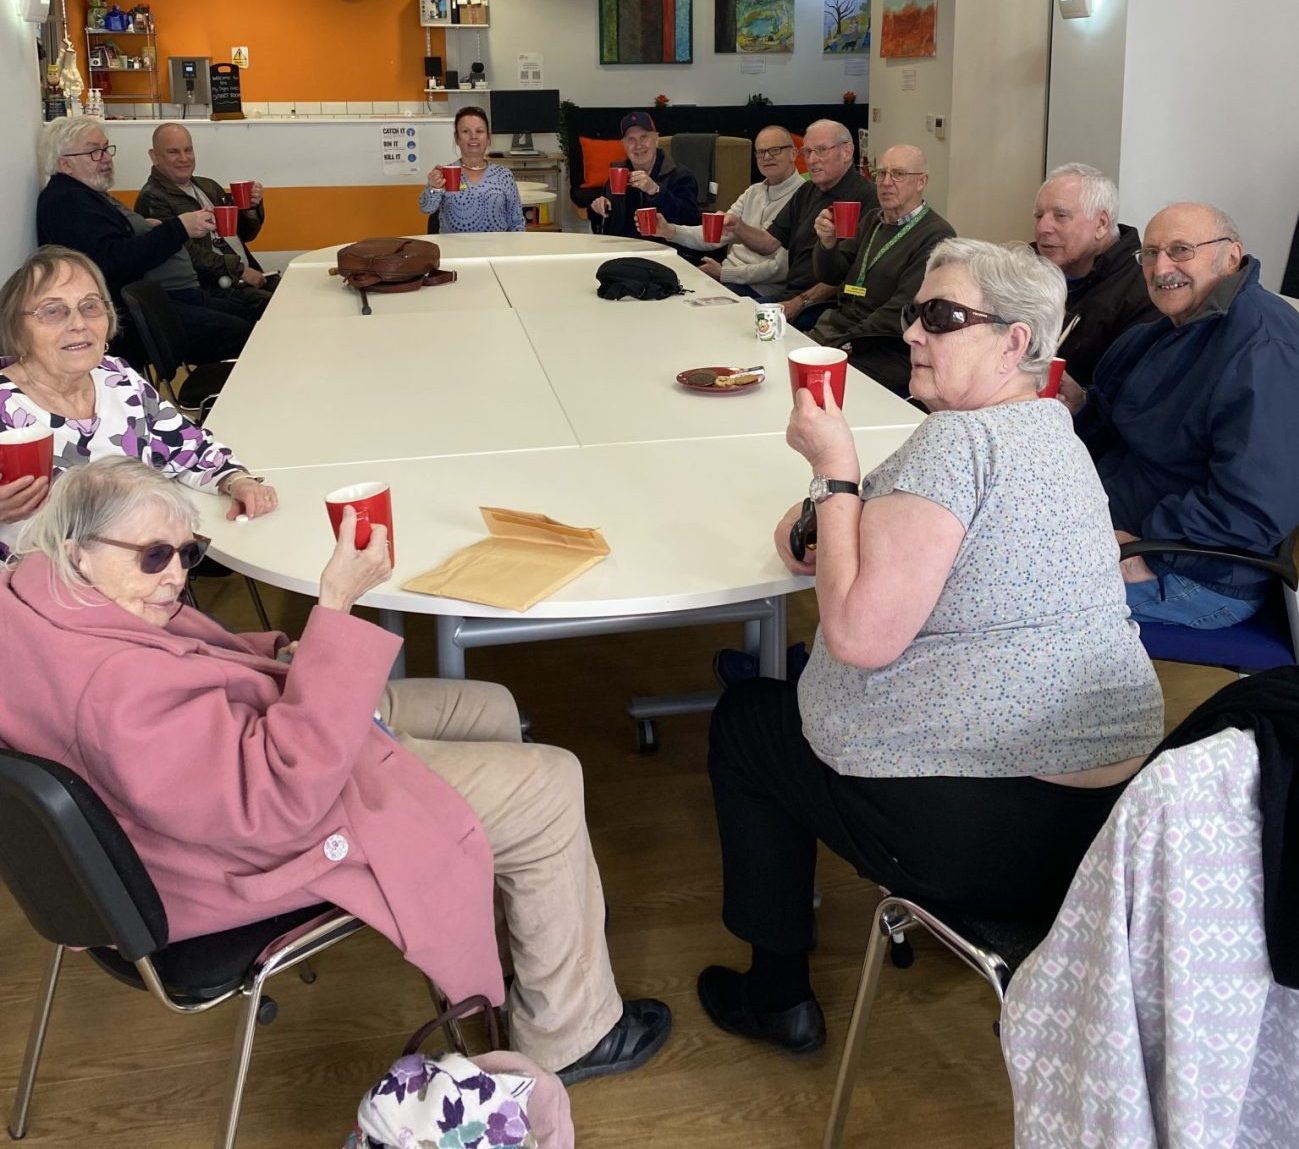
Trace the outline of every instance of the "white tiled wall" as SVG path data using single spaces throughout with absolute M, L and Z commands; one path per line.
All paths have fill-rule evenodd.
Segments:
M 246 117 L 253 119 L 265 117 L 296 117 L 385 116 L 428 115 L 429 109 L 423 100 L 404 101 L 381 100 L 377 101 L 272 101 L 266 102 L 244 101 L 242 105 Z M 109 108 L 111 116 L 127 119 L 151 119 L 158 118 L 180 120 L 184 118 L 207 120 L 210 114 L 209 105 L 183 105 L 171 103 L 156 105 L 146 103 L 134 104 L 121 103 Z

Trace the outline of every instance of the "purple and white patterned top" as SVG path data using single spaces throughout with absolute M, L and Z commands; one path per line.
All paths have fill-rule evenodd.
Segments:
M 95 389 L 95 415 L 89 419 L 71 419 L 49 413 L 28 396 L 4 372 L 14 359 L 0 359 L 0 431 L 39 424 L 51 427 L 54 439 L 53 475 L 56 479 L 67 468 L 121 453 L 138 459 L 197 490 L 213 491 L 229 473 L 247 470 L 226 447 L 161 397 L 152 385 L 122 360 L 106 357 L 91 373 Z M 7 556 L 22 523 L 0 524 L 0 557 Z
M 440 228 L 443 233 L 525 231 L 525 222 L 517 185 L 511 172 L 500 164 L 488 164 L 480 181 L 475 183 L 462 176 L 461 190 L 448 194 L 426 186 L 420 196 L 419 209 L 427 215 L 440 210 Z

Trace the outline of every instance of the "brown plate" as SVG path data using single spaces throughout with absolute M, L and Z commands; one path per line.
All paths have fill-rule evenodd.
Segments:
M 749 383 L 719 387 L 715 385 L 715 380 L 720 377 L 739 373 L 741 369 L 730 367 L 700 367 L 683 371 L 676 376 L 676 381 L 683 387 L 696 393 L 720 396 L 740 394 L 756 388 L 762 381 L 761 377 Z

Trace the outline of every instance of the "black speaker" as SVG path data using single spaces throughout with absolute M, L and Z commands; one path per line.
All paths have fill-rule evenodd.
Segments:
M 424 75 L 428 78 L 440 78 L 443 70 L 441 57 L 433 56 L 426 56 L 424 59 Z
M 447 70 L 445 78 L 445 86 L 449 89 L 456 89 L 459 85 L 459 76 L 457 71 L 453 70 Z

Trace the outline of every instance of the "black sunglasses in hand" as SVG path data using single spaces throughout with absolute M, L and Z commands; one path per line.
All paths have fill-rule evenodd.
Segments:
M 790 528 L 790 546 L 791 552 L 796 561 L 803 562 L 808 549 L 815 550 L 817 539 L 817 524 L 816 505 L 810 497 L 804 499 L 800 516 Z
M 925 331 L 931 334 L 945 334 L 970 326 L 990 323 L 1010 326 L 1011 321 L 991 313 L 978 310 L 956 302 L 944 299 L 930 299 L 919 303 L 912 301 L 903 306 L 901 314 L 901 326 L 904 333 L 918 318 Z

